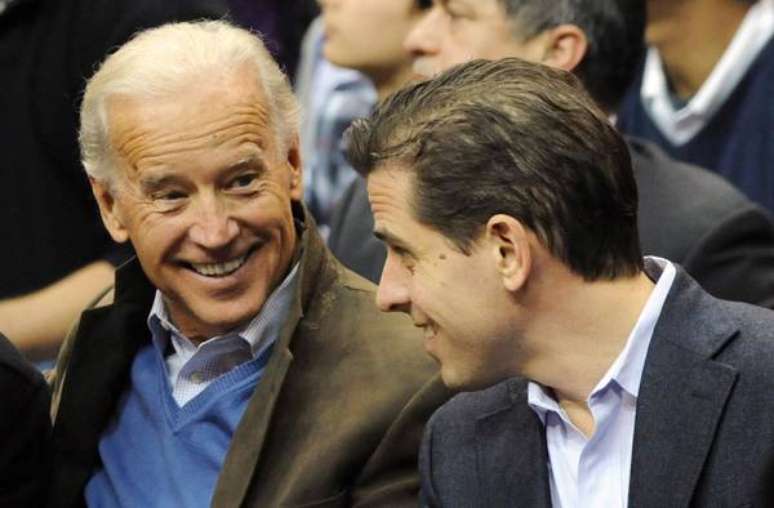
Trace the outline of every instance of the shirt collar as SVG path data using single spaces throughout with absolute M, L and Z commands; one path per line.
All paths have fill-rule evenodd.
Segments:
M 203 342 L 197 347 L 175 326 L 169 315 L 161 292 L 157 289 L 147 320 L 147 326 L 151 332 L 154 345 L 163 356 L 168 347 L 170 334 L 173 338 L 172 345 L 178 353 L 181 349 L 194 350 L 204 347 L 220 338 L 229 337 L 238 337 L 244 341 L 250 346 L 252 355 L 256 356 L 263 348 L 266 342 L 266 337 L 273 337 L 278 333 L 288 313 L 298 279 L 299 263 L 297 262 L 282 282 L 272 293 L 264 304 L 259 312 L 250 322 L 223 335 L 210 338 Z
M 641 379 L 651 339 L 657 322 L 663 308 L 664 303 L 673 283 L 676 273 L 674 265 L 666 259 L 655 257 L 647 257 L 652 261 L 656 262 L 663 270 L 622 350 L 608 370 L 592 391 L 589 398 L 595 394 L 606 389 L 612 382 L 616 382 L 619 386 L 635 398 L 638 396 Z M 528 403 L 543 420 L 547 411 L 560 412 L 558 404 L 547 389 L 535 382 L 530 382 L 528 386 Z
M 649 49 L 646 57 L 641 90 L 641 99 L 651 118 L 661 131 L 673 144 L 682 145 L 695 136 L 726 101 L 742 79 L 759 54 L 774 34 L 774 0 L 761 0 L 750 8 L 726 50 L 707 79 L 696 94 L 682 109 L 675 110 L 670 95 L 669 87 L 658 51 L 654 48 Z

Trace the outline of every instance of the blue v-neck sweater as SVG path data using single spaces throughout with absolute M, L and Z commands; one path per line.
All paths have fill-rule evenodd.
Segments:
M 243 364 L 223 375 L 181 408 L 172 397 L 164 360 L 151 343 L 139 350 L 131 369 L 131 384 L 121 400 L 115 417 L 100 438 L 99 449 L 102 466 L 88 482 L 85 494 L 90 507 L 205 507 L 210 505 L 216 482 L 232 437 L 271 353 L 272 347 L 252 361 Z
M 642 103 L 640 92 L 642 85 L 642 71 L 625 98 L 618 112 L 617 126 L 624 133 L 649 140 L 659 145 L 674 158 L 692 163 L 715 171 L 727 179 L 750 198 L 774 212 L 774 38 L 772 38 L 757 57 L 753 64 L 720 109 L 708 121 L 704 128 L 685 144 L 675 145 L 663 135 Z

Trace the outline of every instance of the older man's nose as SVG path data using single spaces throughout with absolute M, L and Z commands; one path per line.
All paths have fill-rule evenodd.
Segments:
M 376 302 L 379 309 L 384 312 L 410 312 L 410 295 L 408 275 L 405 268 L 390 254 L 388 253 L 377 291 Z
M 239 235 L 239 226 L 236 220 L 222 207 L 215 203 L 210 203 L 202 207 L 194 223 L 189 230 L 189 235 L 192 241 L 203 247 L 210 249 L 214 249 L 226 246 L 234 240 Z

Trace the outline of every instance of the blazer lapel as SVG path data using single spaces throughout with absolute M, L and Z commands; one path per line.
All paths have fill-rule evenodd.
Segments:
M 134 275 L 126 272 L 118 277 L 116 304 L 84 312 L 81 318 L 76 339 L 77 345 L 70 360 L 63 386 L 53 433 L 56 467 L 51 492 L 56 492 L 59 499 L 53 500 L 57 506 L 70 506 L 68 499 L 73 500 L 81 494 L 84 485 L 98 462 L 97 446 L 102 432 L 106 427 L 124 390 L 128 385 L 131 364 L 138 349 L 148 338 L 149 334 L 145 322 L 149 306 L 145 304 L 148 295 L 145 287 L 136 299 L 126 298 L 121 302 L 122 295 L 121 278 Z M 133 282 L 129 292 L 145 285 L 144 278 L 138 284 Z
M 629 506 L 689 506 L 695 488 L 713 441 L 713 436 L 737 377 L 735 369 L 713 360 L 714 356 L 733 336 L 738 329 L 707 294 L 678 267 L 678 273 L 654 332 L 644 370 L 637 405 L 629 494 Z
M 482 506 L 493 507 L 521 507 L 538 508 L 551 506 L 548 478 L 547 453 L 544 428 L 539 418 L 527 404 L 526 381 L 519 379 L 513 379 L 507 382 L 508 386 L 507 398 L 502 408 L 480 417 L 477 423 L 477 449 L 480 492 L 483 501 Z
M 287 372 L 292 362 L 293 356 L 288 347 L 291 338 L 301 315 L 300 305 L 296 301 L 283 328 L 265 372 L 249 401 L 248 406 L 235 432 L 215 489 L 211 506 L 215 508 L 242 506 L 253 480 L 253 474 L 259 461 L 273 412 Z
M 242 506 L 249 494 L 249 489 L 254 483 L 254 472 L 259 462 L 273 414 L 284 382 L 293 359 L 291 341 L 302 339 L 299 327 L 304 311 L 312 301 L 325 296 L 320 294 L 321 289 L 330 284 L 335 275 L 330 269 L 326 270 L 326 250 L 321 238 L 316 234 L 314 221 L 304 208 L 294 204 L 295 216 L 303 215 L 307 230 L 303 232 L 300 249 L 293 260 L 300 262 L 299 285 L 286 321 L 283 325 L 272 355 L 264 374 L 249 401 L 248 406 L 235 432 L 215 489 L 211 506 L 215 508 Z M 306 323 L 305 329 L 314 329 L 314 324 Z

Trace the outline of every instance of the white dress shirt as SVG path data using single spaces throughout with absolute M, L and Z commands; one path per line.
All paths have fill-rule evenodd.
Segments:
M 298 264 L 296 264 L 280 285 L 271 294 L 258 314 L 247 324 L 225 335 L 213 337 L 197 345 L 179 331 L 169 317 L 161 292 L 157 291 L 147 322 L 152 334 L 152 340 L 159 353 L 164 357 L 173 397 L 177 403 L 181 407 L 199 394 L 219 377 L 236 367 L 265 353 L 275 342 L 288 313 L 297 280 Z
M 774 0 L 759 0 L 748 12 L 723 55 L 699 90 L 684 107 L 676 110 L 670 96 L 670 89 L 658 51 L 652 47 L 648 50 L 644 70 L 641 91 L 642 104 L 652 120 L 666 138 L 675 146 L 683 145 L 697 135 L 726 101 L 743 78 L 748 70 L 774 33 Z
M 552 505 L 557 508 L 588 507 L 622 508 L 627 506 L 636 406 L 641 378 L 652 334 L 676 274 L 675 267 L 665 259 L 651 257 L 662 267 L 663 271 L 626 342 L 622 351 L 588 397 L 587 402 L 593 416 L 595 431 L 588 440 L 572 422 L 548 390 L 536 383 L 528 383 L 528 403 L 540 418 L 546 429 L 549 477 Z

